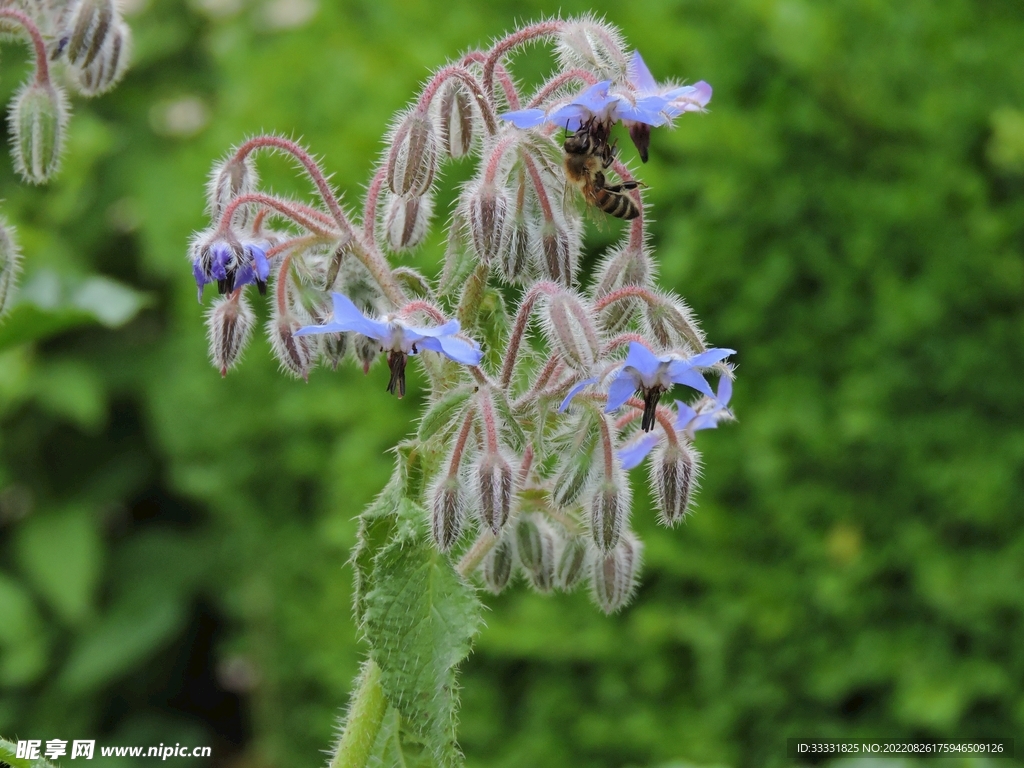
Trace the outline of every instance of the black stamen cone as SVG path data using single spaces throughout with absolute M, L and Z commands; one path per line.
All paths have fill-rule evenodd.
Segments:
M 642 420 L 642 427 L 643 431 L 647 432 L 651 431 L 654 427 L 656 419 L 656 409 L 663 391 L 661 387 L 653 387 L 653 388 L 641 391 L 644 401 L 644 410 Z
M 388 362 L 391 373 L 387 391 L 401 399 L 405 394 L 406 389 L 405 372 L 407 360 L 405 352 L 393 351 L 388 354 Z

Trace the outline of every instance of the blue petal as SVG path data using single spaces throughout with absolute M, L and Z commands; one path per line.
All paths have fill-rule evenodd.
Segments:
M 371 319 L 365 316 L 351 300 L 343 294 L 335 292 L 332 294 L 333 310 L 333 322 L 328 324 L 344 326 L 341 330 L 356 332 L 382 342 L 389 340 L 391 336 L 391 331 L 387 323 Z
M 650 452 L 658 442 L 660 435 L 656 432 L 643 433 L 643 437 L 637 440 L 632 441 L 617 452 L 619 458 L 623 469 L 629 470 L 639 465 Z
M 523 129 L 533 128 L 545 122 L 545 114 L 544 110 L 538 109 L 525 109 L 511 112 L 500 115 L 500 118 L 511 123 L 517 127 Z
M 406 339 L 410 339 L 414 342 L 418 342 L 421 338 L 448 336 L 456 334 L 460 331 L 460 326 L 459 321 L 453 319 L 440 326 L 429 328 L 423 328 L 411 326 L 406 326 L 404 330 Z M 416 337 L 412 340 L 412 335 Z
M 638 389 L 638 381 L 633 375 L 627 372 L 624 368 L 611 383 L 609 387 L 608 396 L 605 412 L 609 413 L 621 407 Z
M 652 74 L 642 58 L 638 50 L 635 50 L 628 67 L 628 79 L 640 93 L 656 93 L 658 89 L 657 83 L 654 79 Z
M 710 397 L 714 397 L 712 390 L 702 375 L 691 367 L 685 361 L 675 361 L 669 365 L 668 372 L 669 379 L 674 383 L 688 386 Z
M 253 262 L 255 277 L 261 282 L 266 283 L 270 272 L 270 265 L 266 255 L 266 251 L 263 247 L 256 245 L 249 245 L 248 248 L 250 256 Z
M 662 94 L 668 103 L 667 111 L 670 116 L 674 117 L 685 112 L 693 112 L 702 111 L 712 98 L 713 88 L 705 81 L 701 81 L 691 86 L 685 86 L 674 89 Z
M 572 132 L 579 130 L 581 124 L 591 117 L 591 111 L 585 107 L 574 104 L 569 104 L 557 109 L 545 118 L 545 122 L 548 122 Z
M 597 377 L 590 377 L 579 382 L 571 388 L 559 407 L 558 412 L 564 412 L 568 407 L 572 399 L 587 386 L 595 383 L 598 381 Z
M 466 365 L 474 366 L 479 364 L 483 356 L 477 344 L 450 335 L 437 337 L 427 336 L 417 343 L 419 348 L 440 352 L 456 362 Z
M 613 114 L 616 119 L 642 123 L 657 127 L 668 123 L 668 118 L 665 113 L 668 103 L 664 98 L 655 95 L 643 97 L 637 100 L 635 105 L 627 99 L 619 98 L 615 106 Z
M 727 406 L 731 398 L 733 390 L 733 382 L 728 376 L 722 376 L 719 381 L 717 399 L 722 406 Z
M 716 410 L 699 416 L 690 424 L 690 429 L 695 432 L 700 430 L 717 428 L 719 419 L 720 410 Z
M 193 264 L 193 273 L 198 289 L 198 297 L 200 302 L 202 301 L 203 289 L 205 285 L 211 281 L 203 269 L 200 260 L 196 260 Z
M 227 276 L 226 268 L 231 256 L 230 250 L 226 244 L 222 243 L 216 243 L 211 248 L 211 273 L 214 278 L 218 280 L 225 280 Z
M 624 368 L 629 367 L 633 368 L 644 378 L 652 378 L 657 375 L 660 366 L 662 361 L 643 345 L 636 342 L 630 342 L 627 357 L 624 363 Z
M 690 367 L 707 367 L 723 360 L 730 355 L 735 354 L 735 350 L 712 348 L 690 358 L 685 361 Z
M 696 413 L 692 407 L 678 400 L 675 402 L 677 410 L 677 418 L 675 426 L 677 431 L 683 431 L 696 417 Z
M 591 86 L 578 96 L 572 100 L 571 105 L 582 107 L 595 114 L 602 111 L 617 98 L 609 93 L 609 89 L 611 85 L 611 80 L 603 80 Z

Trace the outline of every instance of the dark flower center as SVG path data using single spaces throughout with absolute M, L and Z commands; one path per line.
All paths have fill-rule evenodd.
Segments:
M 637 391 L 644 401 L 644 408 L 642 420 L 642 427 L 643 431 L 647 432 L 651 431 L 654 427 L 656 419 L 656 409 L 662 394 L 666 391 L 661 385 L 656 385 L 647 389 L 642 387 Z
M 395 395 L 399 398 L 405 397 L 406 385 L 405 373 L 407 361 L 407 354 L 401 351 L 390 351 L 388 354 L 388 363 L 391 373 L 389 383 L 387 387 L 388 392 Z

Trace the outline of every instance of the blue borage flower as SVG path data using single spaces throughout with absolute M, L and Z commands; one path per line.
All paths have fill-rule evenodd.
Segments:
M 295 332 L 296 336 L 327 333 L 354 332 L 375 340 L 380 343 L 382 351 L 388 351 L 388 362 L 391 373 L 387 391 L 401 398 L 405 393 L 405 372 L 408 354 L 414 355 L 425 349 L 440 353 L 461 364 L 475 366 L 481 362 L 482 353 L 477 343 L 459 336 L 460 324 L 456 319 L 434 328 L 423 328 L 410 325 L 396 315 L 386 315 L 380 320 L 365 316 L 347 296 L 339 293 L 332 293 L 333 317 L 322 325 L 304 327 Z
M 699 411 L 680 401 L 676 401 L 677 417 L 674 427 L 676 432 L 684 434 L 691 438 L 696 431 L 716 428 L 721 421 L 732 418 L 732 413 L 727 406 L 732 394 L 732 380 L 726 376 L 722 376 L 719 382 L 717 395 L 698 404 Z M 632 440 L 617 452 L 623 469 L 628 470 L 638 466 L 660 440 L 659 433 L 643 433 L 638 439 Z
M 644 401 L 642 428 L 647 433 L 654 427 L 656 408 L 662 394 L 676 384 L 688 386 L 714 399 L 714 395 L 707 382 L 696 368 L 711 366 L 734 354 L 735 350 L 714 348 L 688 358 L 683 358 L 674 354 L 658 357 L 640 343 L 630 342 L 627 358 L 609 385 L 606 409 L 609 413 L 619 408 L 635 393 L 640 395 Z M 558 410 L 564 411 L 575 396 L 587 386 L 597 382 L 595 377 L 580 382 L 571 389 Z
M 627 86 L 614 91 L 612 80 L 601 81 L 589 87 L 569 102 L 550 111 L 534 108 L 505 113 L 500 117 L 519 128 L 527 129 L 548 123 L 575 133 L 584 123 L 602 127 L 605 137 L 615 122 L 621 121 L 626 125 L 643 161 L 646 162 L 651 128 L 669 124 L 672 120 L 685 112 L 703 111 L 712 96 L 712 87 L 703 80 L 691 86 L 658 86 L 638 51 L 634 53 L 629 66 Z
M 198 299 L 202 300 L 203 291 L 206 284 L 216 282 L 220 294 L 228 293 L 247 284 L 255 283 L 261 295 L 265 295 L 270 266 L 266 253 L 271 244 L 264 241 L 247 243 L 230 243 L 225 240 L 217 240 L 199 249 L 192 266 L 198 289 Z

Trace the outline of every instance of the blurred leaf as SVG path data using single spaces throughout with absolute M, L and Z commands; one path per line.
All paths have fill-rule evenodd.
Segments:
M 173 634 L 179 631 L 186 616 L 185 608 L 180 602 L 167 599 L 145 603 L 135 601 L 115 606 L 111 613 L 103 617 L 98 625 L 82 635 L 73 650 L 59 679 L 61 687 L 70 695 L 80 695 L 126 674 L 136 665 L 169 640 Z
M 101 276 L 94 276 L 78 281 L 60 276 L 50 270 L 39 270 L 30 277 L 19 290 L 13 308 L 0 327 L 0 350 L 19 344 L 42 339 L 80 325 L 98 323 L 109 328 L 116 328 L 130 321 L 149 301 L 144 295 L 120 283 Z
M 13 743 L 0 738 L 0 759 L 4 762 L 9 763 L 12 768 L 56 768 L 56 766 L 44 758 L 32 760 L 17 757 L 17 745 Z
M 45 668 L 47 660 L 45 629 L 28 593 L 15 581 L 0 573 L 0 662 L 0 684 L 7 686 L 23 685 L 34 681 Z
M 103 547 L 93 514 L 88 508 L 78 507 L 55 513 L 35 514 L 18 526 L 15 546 L 19 564 L 35 587 L 64 621 L 74 624 L 80 623 L 90 615 L 101 570 Z

